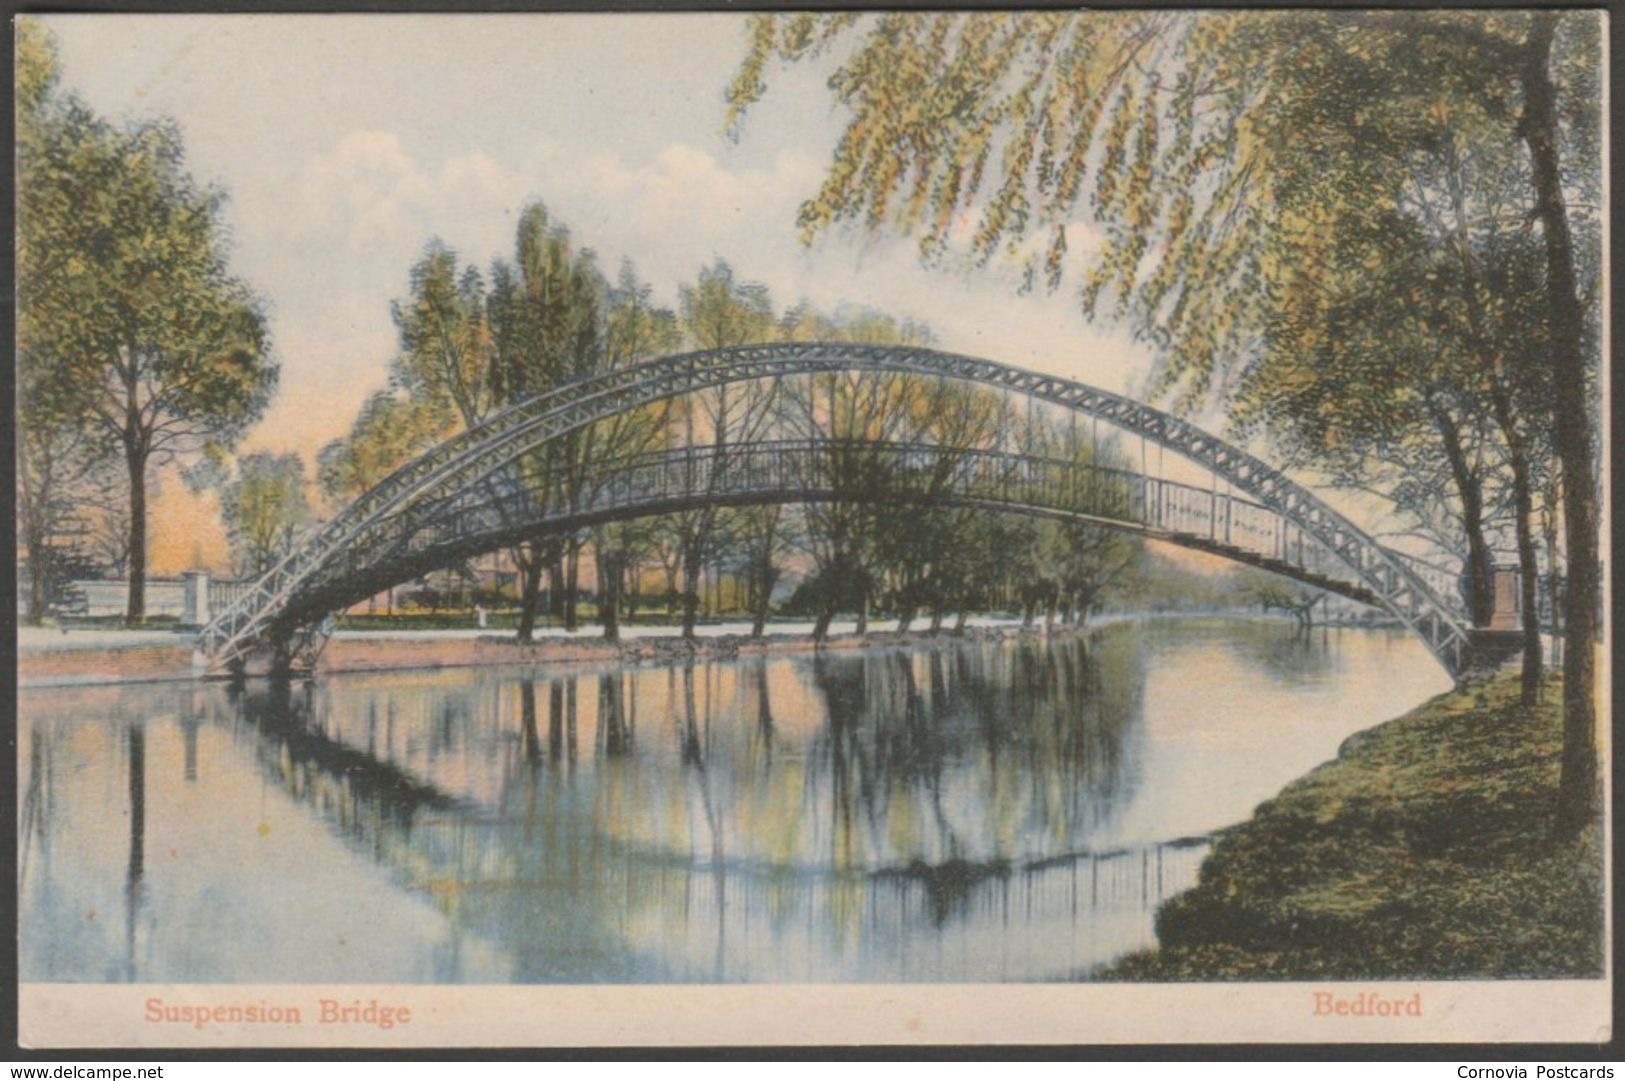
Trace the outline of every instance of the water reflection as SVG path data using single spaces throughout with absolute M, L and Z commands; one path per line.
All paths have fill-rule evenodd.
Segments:
M 1121 626 L 1090 637 L 875 650 L 613 671 L 474 670 L 344 676 L 309 685 L 149 686 L 24 693 L 19 855 L 25 980 L 636 982 L 672 981 L 1031 980 L 1074 978 L 1152 939 L 1151 914 L 1160 899 L 1193 883 L 1208 830 L 1232 821 L 1358 728 L 1400 711 L 1443 681 L 1419 647 L 1372 631 L 1337 631 L 1306 654 L 1287 626 Z M 120 913 L 123 933 L 109 935 L 106 912 Z

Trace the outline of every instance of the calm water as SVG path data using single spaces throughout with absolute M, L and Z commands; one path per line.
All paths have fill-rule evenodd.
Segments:
M 1209 831 L 1242 818 L 1290 779 L 1332 755 L 1345 735 L 1397 714 L 1449 684 L 1418 642 L 1391 632 L 1331 629 L 1304 637 L 1285 624 L 1159 621 L 1114 626 L 1087 637 L 764 658 L 622 671 L 490 669 L 329 677 L 312 686 L 139 685 L 22 693 L 20 727 L 20 972 L 24 981 L 293 982 L 1023 981 L 1076 978 L 1153 939 L 1152 915 L 1159 900 L 1193 884 Z

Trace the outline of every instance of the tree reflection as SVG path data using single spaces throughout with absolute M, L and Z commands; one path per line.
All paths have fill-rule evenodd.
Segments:
M 393 765 L 390 761 L 337 740 L 325 731 L 309 686 L 296 688 L 289 680 L 262 681 L 230 696 L 237 715 L 260 733 L 255 752 L 263 771 L 301 802 L 309 803 L 346 833 L 377 838 L 387 827 L 409 832 L 415 818 L 424 811 L 444 812 L 459 809 L 460 800 Z M 430 745 L 438 755 L 455 744 L 445 732 L 444 712 L 437 722 Z
M 1270 681 L 1290 686 L 1321 682 L 1340 669 L 1339 649 L 1344 631 L 1338 628 L 1323 627 L 1309 628 L 1287 621 L 1235 620 L 1226 622 L 1223 637 L 1227 649 L 1251 669 L 1255 669 Z
M 231 693 L 216 687 L 182 710 L 186 777 L 196 777 L 198 726 L 225 725 L 243 733 L 257 772 L 442 913 L 448 930 L 441 975 L 458 980 L 471 941 L 501 950 L 514 981 L 733 979 L 835 971 L 819 965 L 889 965 L 898 939 L 955 925 L 983 927 L 996 897 L 1007 920 L 1010 890 L 1040 894 L 1049 920 L 1064 895 L 1045 883 L 1076 879 L 1078 861 L 1135 788 L 1143 650 L 1131 635 L 1109 640 L 946 644 L 939 647 L 612 671 L 338 679 L 316 686 L 259 681 Z M 140 809 L 147 797 L 143 735 L 134 727 L 127 736 L 132 833 L 127 879 L 131 945 L 144 857 Z
M 127 726 L 127 754 L 129 814 L 129 840 L 125 890 L 126 943 L 125 980 L 132 982 L 136 979 L 136 929 L 142 901 L 145 863 L 146 783 L 145 750 L 145 732 L 142 723 L 133 723 Z

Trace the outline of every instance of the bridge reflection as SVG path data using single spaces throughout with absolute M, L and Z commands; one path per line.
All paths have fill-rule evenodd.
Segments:
M 18 862 L 23 978 L 42 981 L 265 982 L 860 980 L 1032 980 L 1073 976 L 1151 940 L 1155 902 L 1193 880 L 1206 841 L 1186 835 L 1236 820 L 1355 731 L 1440 688 L 1443 678 L 1422 650 L 1399 634 L 1348 630 L 1301 638 L 1280 623 L 1152 621 L 1053 640 L 970 641 L 630 670 L 473 669 L 338 676 L 308 686 L 169 684 L 31 691 L 21 704 Z
M 1139 647 L 1121 637 L 1093 649 L 1083 644 L 820 657 L 793 664 L 760 662 L 500 679 L 337 679 L 291 691 L 270 684 L 210 700 L 219 721 L 251 727 L 261 773 L 444 912 L 458 939 L 498 943 L 511 954 L 515 980 L 1020 978 L 1074 974 L 1148 940 L 1150 912 L 1161 897 L 1192 882 L 1203 844 L 1099 845 L 1136 779 Z M 960 958 L 939 956 L 942 936 L 959 942 Z M 1007 935 L 1011 922 L 1050 933 Z

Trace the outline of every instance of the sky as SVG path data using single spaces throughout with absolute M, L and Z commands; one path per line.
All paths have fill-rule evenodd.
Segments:
M 1020 297 L 1013 267 L 934 269 L 919 266 L 911 240 L 841 232 L 804 248 L 794 227 L 797 205 L 815 192 L 844 122 L 824 85 L 828 67 L 782 69 L 736 141 L 725 137 L 723 92 L 745 50 L 745 20 L 732 14 L 608 15 L 51 16 L 43 19 L 58 39 L 63 84 L 109 118 L 171 117 L 180 124 L 193 176 L 226 190 L 231 269 L 265 297 L 281 383 L 277 397 L 242 448 L 299 452 L 310 465 L 322 443 L 343 434 L 366 396 L 385 386 L 396 343 L 389 302 L 405 295 L 409 267 L 433 237 L 480 267 L 510 253 L 519 211 L 537 198 L 611 271 L 629 257 L 663 302 L 675 306 L 678 286 L 719 256 L 741 277 L 767 284 L 780 310 L 804 299 L 824 308 L 856 302 L 929 324 L 946 347 L 1133 393 L 1146 379 L 1149 355 L 1125 334 L 1084 321 L 1073 290 Z M 212 509 L 168 482 L 161 486 L 153 564 L 160 574 L 219 557 L 222 540 L 209 531 Z
M 971 273 L 920 267 L 909 240 L 838 234 L 805 249 L 793 224 L 798 203 L 815 192 L 842 124 L 817 69 L 785 70 L 735 142 L 723 136 L 723 90 L 744 51 L 744 19 L 730 15 L 616 16 L 65 16 L 46 20 L 59 37 L 65 82 L 108 116 L 172 116 L 181 124 L 193 175 L 225 187 L 233 269 L 268 299 L 284 390 L 252 437 L 254 446 L 305 451 L 342 432 L 367 393 L 384 385 L 395 344 L 389 301 L 405 294 L 408 268 L 431 237 L 439 237 L 479 266 L 510 253 L 518 212 L 540 198 L 610 270 L 629 257 L 666 303 L 714 257 L 727 258 L 741 277 L 767 283 L 781 309 L 803 298 L 825 306 L 856 301 L 931 324 L 945 348 L 969 351 L 1130 391 L 1143 374 L 1145 355 L 1124 336 L 1094 329 L 1079 315 L 1074 292 L 1020 298 L 1010 267 Z

